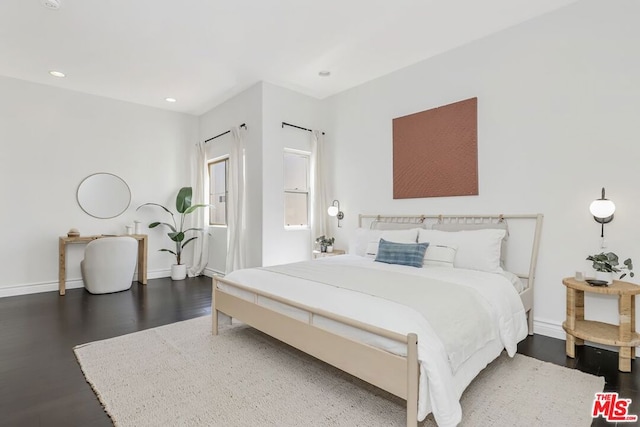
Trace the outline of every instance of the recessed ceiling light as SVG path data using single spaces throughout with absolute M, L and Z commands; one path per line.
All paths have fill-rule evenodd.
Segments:
M 41 4 L 46 8 L 52 10 L 58 10 L 60 7 L 60 1 L 58 0 L 41 0 Z
M 48 72 L 50 73 L 49 74 L 55 77 L 57 77 L 62 78 L 67 76 L 62 72 L 53 70 L 52 70 Z
M 331 72 L 327 70 L 323 70 L 318 73 L 319 76 L 323 77 L 327 77 L 331 75 Z
M 175 103 L 177 100 L 174 98 L 168 97 L 164 99 L 166 100 L 165 101 L 172 103 Z

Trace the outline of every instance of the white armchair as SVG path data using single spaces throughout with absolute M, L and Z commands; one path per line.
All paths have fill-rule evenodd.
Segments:
M 131 286 L 137 261 L 138 243 L 133 237 L 123 236 L 121 237 L 106 237 L 94 240 L 88 243 L 85 250 L 85 257 L 81 264 L 81 270 L 85 288 L 92 294 L 102 294 L 128 290 Z

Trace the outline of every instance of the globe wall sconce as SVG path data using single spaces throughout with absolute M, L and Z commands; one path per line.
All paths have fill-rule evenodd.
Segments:
M 331 205 L 327 210 L 328 215 L 333 217 L 337 217 L 338 223 L 338 227 L 341 227 L 340 222 L 344 217 L 344 213 L 340 210 L 340 204 L 338 200 L 333 200 L 332 204 Z
M 591 203 L 589 208 L 590 212 L 593 216 L 595 221 L 601 224 L 601 237 L 604 238 L 604 225 L 612 221 L 614 217 L 615 207 L 614 202 L 610 200 L 605 198 L 605 188 L 602 187 L 601 198 L 595 200 Z

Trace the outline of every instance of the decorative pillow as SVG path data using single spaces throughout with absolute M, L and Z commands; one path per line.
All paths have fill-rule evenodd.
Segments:
M 384 263 L 404 265 L 421 268 L 423 264 L 424 255 L 429 245 L 428 243 L 400 243 L 390 242 L 384 239 L 380 239 L 378 250 L 375 261 Z
M 423 266 L 427 267 L 432 266 L 453 268 L 457 247 L 452 245 L 430 244 L 425 253 Z
M 382 238 L 389 242 L 400 243 L 416 243 L 418 235 L 418 228 L 406 230 L 372 230 L 371 238 L 366 246 L 365 256 L 375 258 L 377 254 L 379 242 Z
M 372 230 L 364 228 L 357 228 L 349 242 L 349 254 L 374 258 L 377 253 L 378 242 L 382 236 L 385 240 L 403 243 L 417 243 L 418 230 L 416 228 L 409 230 Z
M 453 232 L 449 232 L 437 230 L 429 230 L 419 229 L 419 235 L 418 242 L 427 242 L 433 245 L 457 246 L 457 250 L 454 261 L 454 267 L 498 273 L 503 271 L 500 265 L 501 244 L 507 230 L 502 229 L 490 229 L 468 230 Z
M 461 231 L 487 229 L 497 229 L 506 230 L 505 236 L 501 243 L 501 254 L 500 259 L 502 268 L 504 268 L 506 264 L 507 244 L 509 233 L 507 222 L 500 222 L 498 223 L 472 224 L 473 223 L 455 223 L 433 224 L 431 229 L 437 230 L 454 232 L 457 231 Z

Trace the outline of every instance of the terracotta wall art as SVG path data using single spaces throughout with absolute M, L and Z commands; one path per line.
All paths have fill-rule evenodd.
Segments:
M 472 98 L 436 108 L 393 119 L 393 199 L 478 195 L 477 113 L 477 98 Z

